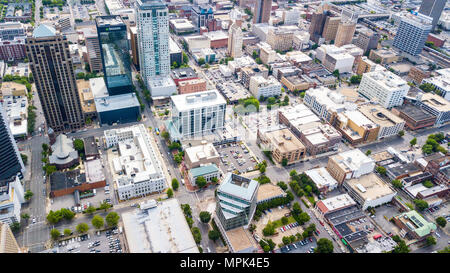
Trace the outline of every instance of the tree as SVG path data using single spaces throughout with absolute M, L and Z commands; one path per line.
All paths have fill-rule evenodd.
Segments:
M 376 166 L 376 170 L 379 174 L 383 175 L 386 175 L 386 169 L 382 166 L 378 166 L 377 168 Z
M 401 181 L 397 179 L 396 179 L 392 181 L 393 186 L 396 188 L 402 188 L 402 186 L 403 186 Z
M 434 237 L 431 235 L 426 238 L 426 242 L 428 246 L 432 245 L 436 245 L 437 241 L 436 241 L 435 237 Z
M 317 242 L 317 246 L 314 250 L 315 253 L 333 253 L 334 248 L 333 243 L 329 240 L 325 238 L 320 238 Z
M 429 83 L 424 83 L 420 85 L 419 84 L 419 88 L 423 91 L 426 92 L 430 92 L 434 90 L 435 90 L 435 88 L 433 84 Z
M 309 221 L 310 220 L 310 216 L 305 212 L 303 212 L 298 215 L 298 219 L 296 219 L 301 225 Z
M 174 190 L 176 191 L 179 187 L 179 183 L 177 179 L 175 178 L 173 178 L 172 181 L 172 186 L 173 190 Z
M 434 184 L 429 180 L 427 180 L 422 183 L 423 185 L 424 186 L 428 188 L 430 188 L 434 186 Z
M 92 219 L 91 222 L 93 226 L 97 229 L 99 229 L 104 226 L 104 219 L 100 216 L 99 215 L 95 215 Z
M 74 147 L 74 149 L 78 151 L 80 154 L 80 152 L 84 152 L 84 141 L 81 139 L 75 139 L 73 143 Z
M 48 144 L 44 143 L 42 145 L 42 149 L 46 152 L 47 152 L 49 148 Z
M 201 65 L 205 64 L 205 59 L 203 58 L 199 58 L 198 60 L 198 64 Z
M 25 200 L 29 201 L 34 194 L 29 190 L 27 190 L 24 195 Z
M 274 234 L 275 232 L 275 228 L 272 222 L 270 220 L 262 231 L 264 236 L 269 236 Z
M 192 215 L 192 211 L 189 204 L 182 204 L 181 206 L 183 210 L 183 213 L 187 216 L 191 217 Z
M 338 69 L 334 70 L 332 74 L 337 78 L 339 79 L 340 75 L 340 73 Z
M 183 55 L 183 63 L 186 64 L 188 63 L 189 59 L 186 53 L 184 51 L 182 55 Z
M 284 225 L 288 224 L 289 220 L 287 217 L 283 216 L 281 219 L 282 224 Z
M 440 217 L 436 218 L 436 223 L 443 228 L 445 227 L 447 222 L 445 218 L 443 217 Z
M 50 210 L 49 214 L 47 216 L 47 221 L 51 224 L 55 224 L 59 222 L 62 218 L 63 217 L 60 211 L 55 211 Z
M 218 178 L 216 177 L 212 177 L 211 180 L 212 183 L 215 184 L 218 182 Z
M 429 206 L 427 202 L 423 200 L 418 199 L 414 199 L 413 201 L 416 207 L 419 211 L 422 211 L 428 208 Z
M 20 155 L 22 160 L 25 166 L 26 164 L 27 166 L 28 156 L 26 154 L 22 154 L 22 152 Z
M 284 236 L 282 239 L 283 244 L 286 245 L 290 244 L 290 238 L 288 236 Z
M 350 78 L 350 82 L 353 84 L 359 84 L 361 82 L 362 76 L 363 75 L 354 75 Z
M 173 194 L 173 190 L 170 188 L 169 188 L 166 193 L 167 193 L 168 198 L 172 198 L 174 193 Z
M 200 243 L 202 239 L 201 233 L 199 228 L 197 227 L 193 227 L 191 230 L 192 233 L 195 241 L 197 244 L 201 244 Z
M 287 166 L 288 162 L 288 159 L 287 158 L 283 158 L 281 163 L 283 167 L 284 166 Z
M 399 130 L 398 136 L 403 137 L 405 133 L 402 129 L 400 132 Z
M 410 142 L 410 145 L 413 146 L 417 144 L 417 138 L 414 137 Z
M 295 202 L 292 207 L 292 214 L 297 215 L 301 214 L 303 212 L 301 208 L 301 207 L 298 202 Z
M 120 216 L 115 212 L 110 212 L 105 218 L 106 222 L 109 227 L 113 227 L 117 226 L 118 222 L 120 218 Z
M 70 210 L 66 208 L 62 208 L 61 207 L 60 212 L 63 218 L 67 220 L 71 220 L 75 217 L 75 213 Z
M 208 233 L 208 237 L 209 239 L 214 241 L 214 242 L 218 239 L 220 238 L 220 232 L 216 230 L 210 230 Z
M 48 165 L 48 164 L 44 166 L 44 170 L 45 170 L 47 176 L 49 176 L 55 172 L 57 171 L 56 166 L 52 165 Z
M 198 177 L 196 179 L 196 184 L 199 188 L 203 188 L 206 184 L 206 179 L 202 176 Z
M 286 191 L 288 187 L 285 182 L 281 181 L 280 181 L 276 184 L 284 191 Z
M 260 173 L 265 173 L 266 169 L 267 168 L 263 165 L 262 164 L 259 168 Z
M 425 144 L 422 148 L 422 152 L 425 154 L 431 154 L 433 151 L 433 146 L 428 144 Z
M 28 220 L 30 217 L 30 215 L 26 213 L 25 213 L 21 215 L 21 219 L 22 218 L 26 220 Z
M 86 210 L 85 212 L 89 214 L 93 214 L 96 210 L 96 208 L 94 206 L 90 205 Z
M 366 156 L 369 156 L 370 155 L 372 151 L 370 149 L 366 151 Z
M 81 234 L 86 233 L 89 229 L 89 228 L 88 224 L 84 223 L 81 223 L 77 225 L 76 228 L 77 232 Z
M 199 214 L 199 215 L 201 222 L 206 223 L 208 223 L 209 222 L 211 218 L 211 214 L 209 212 L 205 211 L 201 211 Z
M 61 234 L 58 229 L 53 228 L 50 232 L 51 237 L 53 240 L 57 240 L 60 236 Z
M 104 210 L 105 212 L 112 207 L 112 205 L 108 203 L 105 201 L 101 203 L 99 207 L 100 210 Z
M 63 234 L 66 236 L 70 236 L 72 233 L 73 232 L 69 229 L 64 229 Z
M 163 131 L 161 134 L 161 135 L 167 142 L 170 138 L 170 135 L 167 131 Z

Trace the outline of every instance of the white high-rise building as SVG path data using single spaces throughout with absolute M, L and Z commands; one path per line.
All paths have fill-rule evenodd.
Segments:
M 148 85 L 149 81 L 153 80 L 157 77 L 165 77 L 169 75 L 170 71 L 169 35 L 169 31 L 168 8 L 163 2 L 155 0 L 150 1 L 138 0 L 136 2 L 136 8 L 138 47 L 140 67 L 143 80 Z
M 228 42 L 228 55 L 234 58 L 238 58 L 242 57 L 243 53 L 242 51 L 243 39 L 241 28 L 234 22 L 231 26 L 229 31 Z
M 401 78 L 393 73 L 389 71 L 374 71 L 365 73 L 364 73 L 360 84 L 358 92 L 365 97 L 372 101 L 377 102 L 381 105 L 386 108 L 393 108 L 391 107 L 402 105 L 403 99 L 407 94 L 410 88 L 406 81 Z
M 208 90 L 210 91 L 199 92 L 190 94 L 186 94 L 171 96 L 172 110 L 172 121 L 167 125 L 171 138 L 174 140 L 178 140 L 182 138 L 188 138 L 219 132 L 224 128 L 225 124 L 226 101 L 220 93 L 216 90 Z

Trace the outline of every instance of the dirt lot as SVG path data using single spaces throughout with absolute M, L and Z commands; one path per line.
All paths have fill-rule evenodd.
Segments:
M 260 238 L 264 238 L 262 231 L 269 221 L 269 220 L 273 222 L 282 218 L 285 214 L 290 212 L 290 210 L 286 208 L 278 209 L 280 208 L 273 208 L 270 212 L 266 211 L 267 215 L 263 214 L 259 221 L 255 223 L 257 227 L 256 232 Z M 276 227 L 276 232 L 278 232 L 279 233 L 272 236 L 266 237 L 272 239 L 274 243 L 278 244 L 282 243 L 282 239 L 284 236 L 288 236 L 295 235 L 298 233 L 302 234 L 303 230 L 301 226 L 299 226 L 281 233 L 280 228 L 281 227 Z

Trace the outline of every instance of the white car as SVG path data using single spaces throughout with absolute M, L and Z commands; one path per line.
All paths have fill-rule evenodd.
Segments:
M 32 222 L 34 225 L 36 223 L 36 219 L 37 218 L 33 217 Z

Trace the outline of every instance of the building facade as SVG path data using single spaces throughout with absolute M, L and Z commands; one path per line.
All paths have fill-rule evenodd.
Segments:
M 251 77 L 249 87 L 250 92 L 257 98 L 260 98 L 261 96 L 266 97 L 270 97 L 279 96 L 281 93 L 281 84 L 272 76 L 271 76 L 266 79 L 263 76 L 260 75 Z
M 338 47 L 349 44 L 351 43 L 356 29 L 356 24 L 355 22 L 347 21 L 342 21 L 344 22 L 340 22 L 337 31 L 335 41 L 335 45 Z
M 243 37 L 242 32 L 240 26 L 238 26 L 235 21 L 231 26 L 228 33 L 228 45 L 227 52 L 228 50 L 228 55 L 234 58 L 238 58 L 242 57 L 243 53 L 242 48 L 243 41 Z
M 433 18 L 419 14 L 416 16 L 406 16 L 402 18 L 394 39 L 393 46 L 398 49 L 414 56 L 416 56 L 420 54 L 424 46 L 428 36 L 432 28 L 432 19 Z
M 72 60 L 70 56 L 68 41 L 66 37 L 57 32 L 54 28 L 41 24 L 34 31 L 32 35 L 27 37 L 26 42 L 28 59 L 30 60 L 30 66 L 35 82 L 38 95 L 42 105 L 44 115 L 47 122 L 47 126 L 51 128 L 56 132 L 77 130 L 85 126 L 85 121 L 76 84 Z
M 102 65 L 101 50 L 98 35 L 94 30 L 88 29 L 84 32 L 88 61 L 91 72 L 98 72 L 102 71 L 103 66 Z
M 419 9 L 419 13 L 420 13 L 433 18 L 432 23 L 432 28 L 434 29 L 438 23 L 441 16 L 443 10 L 444 10 L 447 0 L 423 0 Z
M 263 23 L 267 23 L 269 22 L 272 6 L 272 0 L 255 0 L 255 5 L 253 21 L 254 24 Z

